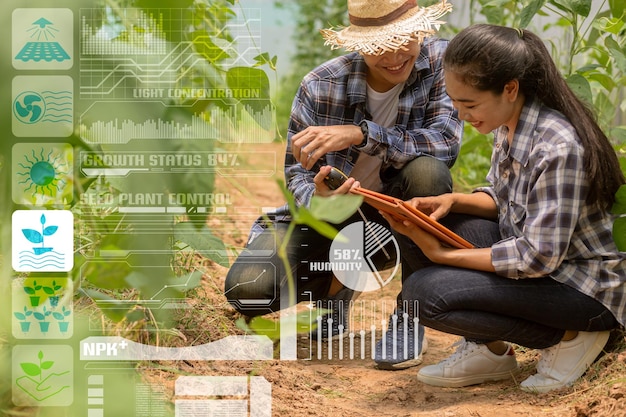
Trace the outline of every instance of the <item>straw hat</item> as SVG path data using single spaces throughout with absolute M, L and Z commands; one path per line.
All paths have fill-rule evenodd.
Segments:
M 329 29 L 324 29 L 320 31 L 325 40 L 325 45 L 330 45 L 332 49 L 343 48 L 349 51 L 356 51 L 369 55 L 379 55 L 388 51 L 396 51 L 412 40 L 420 42 L 426 37 L 433 35 L 444 22 L 437 20 L 452 10 L 452 6 L 444 0 L 434 5 L 427 7 L 421 7 L 417 5 L 417 0 L 348 0 L 348 9 L 350 26 L 339 30 Z

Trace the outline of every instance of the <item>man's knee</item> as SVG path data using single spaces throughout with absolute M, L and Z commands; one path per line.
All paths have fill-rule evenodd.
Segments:
M 226 276 L 224 288 L 224 294 L 227 300 L 235 310 L 244 315 L 252 317 L 273 312 L 272 307 L 276 298 L 275 288 L 270 289 L 266 288 L 268 281 L 263 279 L 263 275 L 269 272 L 259 267 L 259 263 L 235 262 L 231 267 Z
M 401 194 L 398 198 L 407 199 L 415 197 L 438 195 L 452 192 L 452 179 L 450 171 L 445 163 L 433 157 L 427 156 L 423 156 L 415 159 L 408 163 L 398 174 L 396 179 L 394 179 L 395 184 Z

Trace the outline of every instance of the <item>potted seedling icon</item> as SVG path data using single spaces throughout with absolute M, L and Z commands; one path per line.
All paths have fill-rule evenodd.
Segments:
M 44 236 L 50 236 L 57 232 L 58 226 L 51 226 L 45 227 L 46 219 L 43 213 L 40 218 L 41 228 L 41 232 L 33 229 L 22 229 L 22 232 L 29 241 L 33 243 L 41 243 L 41 247 L 33 247 L 33 250 L 36 255 L 40 255 L 44 253 L 52 251 L 53 247 L 44 247 Z
M 27 320 L 29 316 L 30 316 L 34 313 L 26 308 L 28 307 L 24 307 L 23 312 L 14 312 L 14 316 L 19 320 L 20 320 L 20 324 L 21 330 L 25 333 L 29 331 L 31 322 Z
M 52 316 L 57 320 L 59 321 L 58 326 L 59 324 L 59 330 L 63 333 L 67 332 L 69 326 L 69 322 L 64 319 L 71 314 L 71 311 L 67 309 L 64 305 L 59 313 L 59 311 L 52 312 Z
M 42 285 L 38 285 L 36 280 L 34 280 L 32 286 L 27 286 L 26 284 L 23 288 L 25 292 L 29 295 L 30 299 L 31 306 L 35 307 L 39 305 L 40 297 L 41 296 L 36 295 L 37 292 L 42 289 Z
M 43 290 L 49 297 L 51 307 L 56 307 L 58 304 L 59 298 L 58 293 L 62 288 L 62 286 L 57 284 L 55 280 L 53 280 L 51 286 L 43 286 L 42 288 Z
M 46 321 L 46 318 L 51 315 L 51 311 L 48 311 L 44 305 L 42 312 L 38 312 L 38 311 L 33 312 L 33 316 L 38 320 L 39 320 L 40 329 L 42 333 L 46 333 L 49 329 L 49 325 L 50 323 Z

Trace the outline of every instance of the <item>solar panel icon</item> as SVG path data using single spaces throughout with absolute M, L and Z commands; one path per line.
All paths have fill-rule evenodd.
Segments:
M 14 10 L 12 17 L 12 37 L 13 67 L 20 70 L 29 69 L 35 70 L 50 69 L 58 69 L 63 70 L 72 68 L 73 62 L 73 14 L 70 9 L 60 8 L 23 8 Z

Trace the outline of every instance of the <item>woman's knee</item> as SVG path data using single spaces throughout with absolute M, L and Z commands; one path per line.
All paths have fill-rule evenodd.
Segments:
M 440 281 L 436 275 L 436 268 L 428 267 L 413 273 L 403 282 L 402 289 L 402 299 L 411 303 L 417 302 L 420 315 L 420 319 L 425 319 L 429 318 L 434 314 L 433 307 L 438 296 L 438 281 Z

